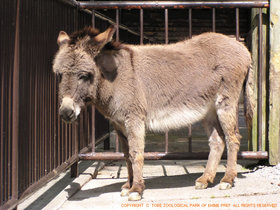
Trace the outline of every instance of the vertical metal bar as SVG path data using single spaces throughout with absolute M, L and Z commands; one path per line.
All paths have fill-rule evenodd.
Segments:
M 91 124 L 92 130 L 91 139 L 92 145 L 92 152 L 95 152 L 95 108 L 96 107 L 92 106 L 92 123 L 91 121 L 92 125 Z
M 1 129 L 0 131 L 1 135 L 0 136 L 0 159 L 2 160 L 4 155 L 4 134 L 3 136 L 4 128 L 4 100 L 4 93 L 5 75 L 4 71 L 1 71 L 1 75 L 0 79 L 1 83 L 0 83 L 1 88 L 1 92 L 0 96 L 1 100 L 1 104 L 0 121 L 1 119 L 0 124 Z M 3 178 L 4 174 L 3 173 L 4 169 L 4 165 L 2 161 L 1 161 L 0 164 L 0 185 L 3 186 Z M 0 190 L 0 199 L 2 199 L 3 198 L 4 190 Z
M 116 152 L 119 152 L 119 139 L 117 134 L 115 140 L 116 138 L 115 142 L 116 140 Z
M 79 129 L 79 136 L 81 148 L 83 148 L 84 136 L 83 127 L 84 129 L 84 112 L 80 114 Z
M 117 29 L 116 30 L 116 41 L 119 42 L 119 9 L 116 9 L 116 25 Z
M 49 167 L 49 171 L 53 171 L 52 170 L 54 167 L 54 161 L 55 157 L 54 146 L 55 137 L 54 132 L 54 123 L 55 121 L 53 117 L 54 107 L 55 101 L 54 103 L 55 97 L 53 94 L 53 83 L 54 81 L 53 74 L 52 74 L 49 81 L 50 83 L 50 121 L 51 135 L 50 134 L 51 141 L 50 146 L 49 157 L 51 158 L 51 162 Z
M 48 90 L 46 84 L 46 79 L 44 78 L 42 78 L 42 84 L 41 82 L 42 88 L 42 111 L 43 121 L 41 118 L 42 122 L 42 140 L 41 138 L 42 144 L 42 153 L 41 157 L 42 159 L 41 163 L 42 165 L 40 174 L 40 178 L 45 175 L 46 163 L 45 165 L 46 161 L 45 159 L 48 158 L 44 155 L 46 155 L 47 147 L 46 141 L 47 137 L 46 136 L 47 130 L 46 125 L 48 120 L 47 117 L 46 101 L 46 97 Z
M 76 178 L 78 175 L 78 161 L 75 161 L 71 167 L 70 174 L 71 178 Z
M 165 44 L 168 44 L 169 40 L 168 39 L 168 9 L 165 9 Z M 165 151 L 167 154 L 168 150 L 168 143 L 169 139 L 168 132 L 167 130 L 165 133 Z
M 73 137 L 73 130 L 74 132 L 74 147 L 75 152 L 74 156 L 76 156 L 79 154 L 77 153 L 76 153 L 78 149 L 76 146 L 78 145 L 78 138 L 76 138 L 77 125 L 75 124 L 73 125 L 72 123 L 72 126 L 67 126 L 67 128 L 66 132 L 67 138 L 65 139 L 66 143 L 66 146 L 64 151 L 65 153 L 65 160 L 70 159 L 68 158 L 72 157 L 71 149 Z M 73 178 L 78 176 L 78 157 L 77 159 L 71 167 L 70 174 L 71 178 Z M 75 10 L 74 16 L 76 16 L 74 19 L 74 29 L 77 30 L 78 28 L 78 23 L 79 11 L 77 6 Z M 95 21 L 94 10 L 92 13 L 92 26 L 94 29 Z M 87 119 L 87 116 L 81 118 L 81 121 Z M 84 121 L 82 125 L 82 129 L 85 125 L 88 125 Z M 85 134 L 83 129 L 82 131 L 82 133 Z M 81 114 L 84 115 L 84 113 Z
M 212 31 L 215 32 L 216 30 L 216 9 L 214 8 L 212 8 Z
M 48 110 L 47 114 L 48 118 L 47 127 L 48 125 L 48 131 L 50 131 L 46 133 L 48 133 L 47 141 L 48 145 L 47 156 L 47 160 L 50 160 L 48 161 L 47 162 L 47 166 L 46 175 L 51 169 L 51 168 L 53 160 L 53 156 L 51 155 L 53 138 L 52 137 L 52 125 L 51 127 L 52 121 L 52 92 L 51 79 L 49 74 L 47 82 L 48 86 L 48 106 Z
M 167 154 L 168 150 L 168 140 L 169 142 L 168 135 L 168 131 L 166 131 L 165 134 L 165 146 L 164 150 Z
M 95 28 L 95 10 L 92 10 L 92 27 Z
M 13 104 L 12 111 L 13 109 L 12 122 L 12 151 L 12 198 L 14 199 L 18 199 L 18 135 L 19 113 L 19 35 L 20 37 L 19 30 L 19 25 L 20 23 L 19 18 L 20 12 L 19 14 L 20 6 L 20 0 L 17 0 L 16 26 L 15 35 L 15 41 L 14 56 L 13 83 Z
M 54 100 L 53 111 L 54 125 L 54 143 L 53 147 L 54 151 L 54 169 L 58 164 L 58 152 L 57 147 L 58 149 L 59 130 L 59 118 L 57 113 L 58 103 L 59 105 L 58 100 L 57 88 L 58 84 L 57 78 L 55 75 L 54 84 L 53 82 Z
M 240 29 L 239 22 L 239 8 L 236 8 L 236 40 L 239 41 L 240 34 L 239 30 L 240 32 L 239 27 Z
M 165 9 L 165 44 L 168 44 L 169 40 L 168 39 L 168 9 Z
M 168 131 L 166 131 L 165 134 L 165 151 L 167 154 L 168 150 L 168 146 L 169 138 Z
M 6 161 L 7 165 L 6 166 L 7 173 L 6 171 L 6 182 L 7 186 L 6 195 L 10 197 L 12 191 L 11 178 L 11 173 L 13 165 L 13 158 L 11 158 L 11 154 L 13 153 L 13 142 L 12 144 L 13 138 L 13 132 L 10 128 L 14 129 L 13 128 L 12 123 L 18 123 L 13 121 L 13 97 L 14 97 L 13 92 L 13 83 L 18 81 L 14 81 L 13 74 L 14 73 L 9 73 L 8 76 L 8 89 L 7 87 L 8 93 L 8 98 L 7 102 L 8 107 L 7 114 L 7 134 Z
M 142 46 L 143 42 L 143 32 L 144 34 L 143 29 L 143 10 L 141 7 L 140 12 L 140 43 Z
M 63 151 L 64 155 L 64 160 L 65 162 L 68 158 L 67 157 L 67 152 L 69 137 L 69 132 L 70 126 L 68 123 L 65 127 L 65 131 L 64 134 L 65 136 L 64 147 Z
M 42 94 L 41 96 L 42 90 L 42 83 L 43 83 L 42 79 L 42 75 L 38 72 L 39 83 L 38 88 L 38 96 L 39 94 L 38 101 L 38 106 L 39 114 L 40 118 L 38 118 L 38 126 L 39 130 L 38 134 L 39 136 L 37 140 L 38 144 L 38 157 L 37 155 L 38 160 L 37 177 L 37 182 L 40 178 L 41 174 L 40 175 L 41 171 L 42 164 L 41 162 L 43 158 L 42 157 L 43 152 L 42 151 L 43 130 L 42 127 L 43 119 L 42 121 L 41 116 L 43 116 L 42 109 L 43 104 L 42 101 Z
M 38 88 L 38 77 L 37 73 L 35 73 L 34 78 L 34 90 L 33 92 L 35 97 L 34 98 L 34 116 L 33 121 L 34 131 L 33 142 L 33 146 L 32 150 L 34 151 L 34 155 L 32 152 L 33 169 L 33 180 L 31 181 L 35 182 L 36 180 L 36 174 L 37 164 L 36 160 L 37 154 L 37 138 L 38 140 L 37 132 L 38 134 L 37 130 L 38 126 L 37 123 L 38 109 L 38 105 L 37 100 L 38 102 L 38 96 L 37 92 Z
M 90 108 L 92 109 L 91 112 L 91 140 L 92 148 L 92 152 L 95 152 L 95 107 L 93 106 Z M 92 10 L 92 27 L 95 28 L 95 10 Z M 77 139 L 78 141 L 78 138 Z
M 262 17 L 262 8 L 259 8 L 259 19 L 258 38 L 258 150 L 261 151 L 262 149 L 262 108 L 263 104 L 262 97 L 262 70 L 263 72 L 262 63 L 263 65 L 262 56 L 262 44 L 263 40 Z
M 188 15 L 189 27 L 189 38 L 192 38 L 192 10 L 190 7 Z
M 57 103 L 58 101 L 56 109 L 57 125 L 57 164 L 58 166 L 61 162 L 61 155 L 60 153 L 62 132 L 61 119 L 58 114 L 59 106 L 59 99 L 57 95 Z M 56 93 L 58 90 L 58 82 L 57 80 L 56 89 Z
M 92 118 L 91 120 L 91 114 L 92 108 L 90 107 L 87 108 L 87 113 L 90 117 L 88 119 L 87 126 L 88 124 L 87 129 L 87 133 L 88 139 L 87 144 L 88 146 L 91 142 L 91 122 Z
M 192 152 L 192 128 L 191 124 L 188 128 L 188 151 L 191 152 Z
M 31 113 L 29 117 L 30 133 L 30 141 L 28 145 L 28 164 L 29 170 L 28 168 L 29 174 L 28 179 L 28 183 L 32 183 L 32 169 L 33 161 L 32 156 L 33 150 L 32 150 L 34 138 L 34 125 L 33 121 L 34 117 L 34 107 L 33 109 L 34 103 L 34 97 L 29 97 L 29 108 L 28 112 Z M 34 77 L 32 76 L 29 81 L 29 96 L 33 95 L 33 96 L 35 95 L 31 93 L 33 92 L 32 84 L 36 84 L 34 82 Z

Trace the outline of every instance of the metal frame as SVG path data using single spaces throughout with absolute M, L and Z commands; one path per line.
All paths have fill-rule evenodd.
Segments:
M 86 1 L 88 2 L 81 1 L 77 2 L 80 7 L 86 9 L 110 9 L 116 9 L 116 20 L 117 34 L 116 39 L 119 40 L 119 36 L 118 32 L 119 28 L 119 9 L 140 9 L 140 44 L 143 44 L 144 29 L 143 28 L 143 9 L 165 9 L 165 44 L 168 44 L 168 9 L 181 9 L 188 8 L 189 28 L 189 37 L 192 38 L 192 9 L 197 8 L 208 8 L 212 9 L 212 31 L 216 32 L 216 8 L 235 8 L 236 16 L 236 39 L 240 41 L 239 18 L 239 8 L 259 8 L 259 27 L 258 34 L 259 38 L 258 59 L 258 135 L 259 151 L 257 152 L 247 151 L 238 153 L 238 158 L 247 159 L 268 159 L 268 154 L 266 151 L 262 151 L 262 102 L 262 61 L 262 20 L 262 8 L 269 8 L 269 0 L 259 1 L 249 0 L 251 1 L 221 1 L 223 2 L 213 1 L 205 2 L 201 1 L 197 2 L 198 1 Z M 168 132 L 165 133 L 165 153 L 155 152 L 145 153 L 143 157 L 147 160 L 162 159 L 208 159 L 208 153 L 192 153 L 192 142 L 191 125 L 188 129 L 189 133 L 188 135 L 189 145 L 189 152 L 185 153 L 172 153 L 168 152 Z M 108 153 L 110 152 L 98 153 L 93 152 L 86 154 L 79 154 L 79 158 L 82 160 L 103 160 L 107 159 L 114 160 L 119 160 L 123 159 L 123 153 L 119 153 L 119 149 L 117 145 L 116 149 L 116 153 Z M 96 25 L 93 21 L 92 26 Z M 119 144 L 117 139 L 116 145 Z M 225 154 L 222 158 L 226 158 Z
M 250 0 L 244 1 L 238 0 L 236 1 L 78 1 L 78 5 L 82 8 L 93 9 L 115 9 L 119 8 L 124 9 L 148 9 L 146 8 L 155 9 L 161 9 L 172 8 L 176 9 L 191 8 L 265 8 L 269 8 L 269 3 L 267 0 L 259 1 L 254 0 Z

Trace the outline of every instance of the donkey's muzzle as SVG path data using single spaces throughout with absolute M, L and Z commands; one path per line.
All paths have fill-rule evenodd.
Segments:
M 77 119 L 78 114 L 79 116 L 80 109 L 79 107 L 75 107 L 74 101 L 70 98 L 68 97 L 64 97 L 62 100 L 61 107 L 60 105 L 59 113 L 62 118 L 65 122 L 72 122 Z
M 73 109 L 69 108 L 60 108 L 59 113 L 62 118 L 65 122 L 73 122 L 71 121 L 75 120 L 75 114 Z

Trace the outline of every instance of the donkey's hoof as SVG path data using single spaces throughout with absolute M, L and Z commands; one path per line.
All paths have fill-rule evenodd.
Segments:
M 131 192 L 130 194 L 129 192 L 128 200 L 131 201 L 137 201 L 141 200 L 142 196 L 137 192 Z
M 129 189 L 127 188 L 123 188 L 120 195 L 122 196 L 120 197 L 124 197 L 129 195 Z
M 225 182 L 221 182 L 219 186 L 220 191 L 221 190 L 225 190 L 233 188 L 231 187 L 233 186 L 229 183 Z
M 195 184 L 195 189 L 206 189 L 208 185 L 209 184 L 205 184 L 197 181 Z

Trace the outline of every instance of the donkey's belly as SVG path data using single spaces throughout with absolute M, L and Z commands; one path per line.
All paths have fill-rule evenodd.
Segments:
M 170 108 L 158 110 L 148 113 L 147 118 L 146 124 L 146 128 L 151 131 L 166 131 L 172 129 L 178 129 L 182 127 L 186 127 L 187 126 L 203 119 L 208 112 L 211 106 L 203 106 L 205 107 L 201 107 L 191 108 L 183 107 L 175 109 L 176 108 Z

